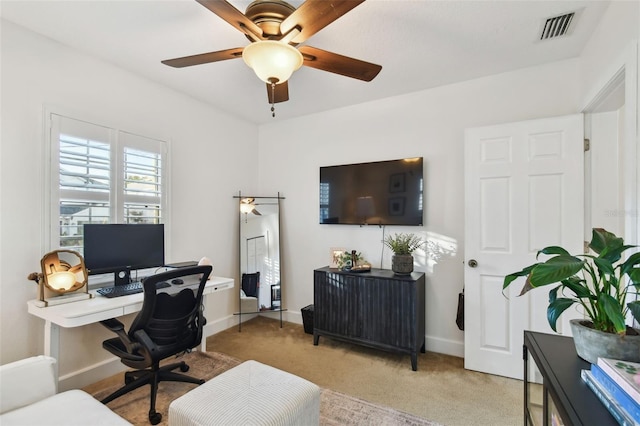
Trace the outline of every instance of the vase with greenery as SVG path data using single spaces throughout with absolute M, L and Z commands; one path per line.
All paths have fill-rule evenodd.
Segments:
M 363 256 L 361 252 L 353 250 L 351 252 L 345 251 L 338 256 L 336 260 L 338 269 L 343 270 L 351 270 L 355 266 L 356 266 L 360 263 L 364 263 L 365 261 Z
M 396 234 L 385 237 L 383 241 L 384 245 L 388 247 L 394 254 L 392 257 L 392 271 L 397 274 L 400 275 L 410 274 L 413 270 L 414 263 L 412 253 L 417 250 L 423 247 L 425 243 L 419 236 L 409 233 L 396 233 Z
M 526 277 L 520 296 L 535 288 L 553 285 L 549 293 L 549 304 L 547 310 L 547 319 L 552 329 L 557 332 L 556 323 L 561 314 L 573 305 L 579 305 L 587 320 L 570 320 L 578 354 L 583 358 L 593 363 L 609 343 L 604 343 L 602 339 L 614 339 L 615 350 L 622 350 L 621 354 L 612 356 L 626 357 L 628 361 L 640 361 L 640 332 L 626 324 L 627 315 L 631 315 L 636 321 L 640 321 L 640 300 L 636 299 L 640 292 L 640 252 L 635 252 L 624 259 L 622 255 L 625 251 L 637 248 L 633 245 L 625 245 L 623 239 L 601 228 L 594 228 L 589 246 L 593 253 L 572 255 L 562 247 L 552 246 L 544 248 L 537 253 L 536 261 L 541 254 L 553 256 L 544 261 L 535 263 L 506 276 L 503 283 L 503 290 L 520 277 Z M 621 347 L 629 341 L 637 341 L 638 346 L 632 346 L 628 350 Z M 589 339 L 585 344 L 592 347 L 579 348 L 582 337 Z M 582 329 L 585 327 L 596 332 L 591 333 Z

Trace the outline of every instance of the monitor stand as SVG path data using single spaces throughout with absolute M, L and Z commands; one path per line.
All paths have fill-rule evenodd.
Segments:
M 115 286 L 124 285 L 131 283 L 131 269 L 127 268 L 122 270 L 114 272 L 114 282 Z

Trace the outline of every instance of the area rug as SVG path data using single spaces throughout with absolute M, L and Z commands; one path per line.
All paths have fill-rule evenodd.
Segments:
M 398 410 L 378 405 L 344 394 L 327 389 L 321 389 L 320 424 L 324 426 L 351 425 L 374 425 L 387 426 L 396 425 L 419 426 L 437 426 L 438 424 Z M 216 352 L 194 352 L 183 356 L 180 360 L 184 360 L 191 367 L 187 374 L 208 380 L 241 363 L 238 359 Z M 144 386 L 109 403 L 109 408 L 135 425 L 148 425 L 149 393 L 149 386 Z M 160 425 L 168 425 L 168 407 L 172 401 L 195 387 L 193 384 L 174 382 L 161 382 L 159 388 L 156 404 L 156 410 L 164 416 Z M 122 382 L 105 387 L 92 393 L 94 397 L 99 400 L 105 397 L 120 387 Z M 173 359 L 166 362 L 177 362 Z

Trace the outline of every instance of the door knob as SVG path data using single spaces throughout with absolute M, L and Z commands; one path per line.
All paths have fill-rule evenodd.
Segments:
M 468 266 L 472 268 L 478 267 L 477 266 L 478 264 L 476 260 L 474 259 L 472 259 L 468 261 Z

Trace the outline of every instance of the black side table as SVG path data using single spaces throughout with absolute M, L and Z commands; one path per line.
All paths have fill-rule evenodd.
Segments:
M 580 375 L 582 369 L 590 369 L 590 364 L 578 357 L 572 337 L 525 331 L 523 348 L 524 370 L 524 425 L 535 425 L 532 417 L 529 387 L 529 355 L 531 355 L 543 378 L 543 425 L 557 424 L 570 425 L 617 425 L 616 421 L 597 397 L 582 380 Z

